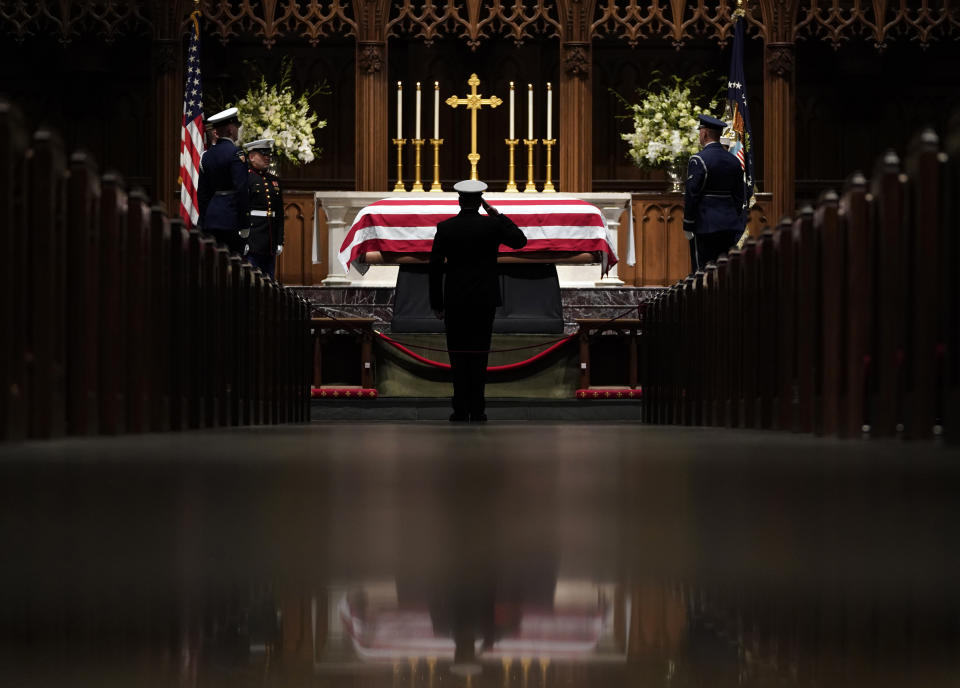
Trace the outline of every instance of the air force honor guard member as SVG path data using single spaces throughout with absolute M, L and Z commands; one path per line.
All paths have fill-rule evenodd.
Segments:
M 249 161 L 250 232 L 247 241 L 249 248 L 247 260 L 273 279 L 276 256 L 282 252 L 284 240 L 284 213 L 281 189 L 278 178 L 268 170 L 272 159 L 274 139 L 261 139 L 244 145 Z
M 197 193 L 201 230 L 234 253 L 242 254 L 244 249 L 244 239 L 248 226 L 248 171 L 245 153 L 236 145 L 239 133 L 238 108 L 229 108 L 210 117 L 207 122 L 213 125 L 218 138 L 213 146 L 204 153 L 201 159 Z
M 742 234 L 746 223 L 744 208 L 745 187 L 743 170 L 737 158 L 724 149 L 720 142 L 720 136 L 726 125 L 723 121 L 708 115 L 699 115 L 699 140 L 702 150 L 689 159 L 684 198 L 683 229 L 688 238 L 694 241 L 697 269 L 701 269 L 734 246 Z
M 486 369 L 496 308 L 501 304 L 497 260 L 501 243 L 516 249 L 526 246 L 527 238 L 516 224 L 481 198 L 487 184 L 476 180 L 457 182 L 454 188 L 459 194 L 460 213 L 456 216 L 440 222 L 433 241 L 429 267 L 429 295 L 431 307 L 437 317 L 444 320 L 453 382 L 453 412 L 449 421 L 486 422 L 484 393 Z M 481 206 L 488 212 L 486 216 L 478 214 Z

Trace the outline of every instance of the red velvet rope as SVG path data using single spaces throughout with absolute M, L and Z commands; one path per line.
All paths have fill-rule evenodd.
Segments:
M 487 366 L 486 371 L 491 372 L 506 371 L 523 367 L 531 364 L 557 349 L 578 336 L 578 333 L 573 333 L 555 342 L 546 349 L 525 360 L 509 364 L 493 366 Z M 382 339 L 388 344 L 398 349 L 419 362 L 445 369 L 449 369 L 451 364 L 428 359 L 414 352 L 405 346 L 378 331 L 374 331 L 376 335 Z M 479 352 L 464 352 L 468 353 L 481 353 Z

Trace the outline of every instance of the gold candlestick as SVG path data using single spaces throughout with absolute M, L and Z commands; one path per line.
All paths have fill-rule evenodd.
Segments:
M 553 139 L 546 139 L 541 142 L 546 146 L 546 180 L 542 192 L 555 192 L 554 186 L 552 183 L 552 174 L 551 153 L 553 145 L 557 142 L 555 138 Z
M 519 143 L 519 139 L 504 139 L 509 148 L 509 180 L 505 192 L 518 192 L 518 188 L 515 182 L 515 146 Z
M 442 189 L 439 178 L 439 147 L 443 144 L 444 139 L 431 138 L 430 141 L 434 148 L 434 170 L 433 181 L 429 190 L 431 192 L 442 192 Z
M 528 178 L 523 193 L 533 193 L 537 192 L 534 179 L 533 147 L 540 141 L 537 139 L 524 139 L 524 143 L 528 149 Z
M 393 143 L 397 146 L 397 181 L 393 190 L 396 192 L 405 192 L 406 190 L 402 180 L 403 169 L 402 164 L 402 147 L 408 141 L 405 139 L 393 139 Z
M 415 192 L 421 192 L 425 190 L 421 182 L 421 148 L 425 141 L 424 139 L 413 139 L 412 141 L 415 147 L 415 180 L 411 190 Z

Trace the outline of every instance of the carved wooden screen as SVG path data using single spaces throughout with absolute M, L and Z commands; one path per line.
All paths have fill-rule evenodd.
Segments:
M 449 37 L 463 39 L 471 49 L 476 49 L 483 40 L 495 37 L 506 37 L 519 44 L 528 39 L 560 37 L 560 26 L 556 3 L 547 3 L 542 0 L 469 0 L 462 1 L 450 0 L 445 3 L 436 4 L 431 0 L 400 0 L 393 3 L 387 29 L 387 36 L 407 35 L 422 39 L 428 45 L 439 37 Z

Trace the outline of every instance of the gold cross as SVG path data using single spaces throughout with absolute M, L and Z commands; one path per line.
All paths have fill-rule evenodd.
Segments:
M 472 73 L 467 83 L 471 87 L 471 91 L 464 99 L 452 95 L 444 102 L 455 109 L 459 105 L 465 105 L 467 109 L 471 111 L 471 153 L 467 156 L 471 166 L 470 180 L 478 180 L 477 166 L 480 156 L 477 152 L 477 112 L 483 105 L 488 105 L 492 108 L 499 106 L 503 101 L 494 95 L 489 98 L 482 98 L 477 92 L 480 81 L 477 75 Z

